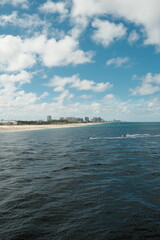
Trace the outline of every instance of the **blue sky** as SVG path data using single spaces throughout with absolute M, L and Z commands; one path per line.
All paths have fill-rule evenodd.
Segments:
M 126 121 L 159 121 L 160 117 L 160 66 L 160 0 L 71 0 L 61 1 L 41 0 L 37 1 L 25 0 L 0 0 L 0 7 L 0 119 L 33 120 L 46 119 L 46 115 L 51 115 L 54 119 L 71 116 L 80 117 L 94 117 L 99 116 L 107 120 L 118 119 Z

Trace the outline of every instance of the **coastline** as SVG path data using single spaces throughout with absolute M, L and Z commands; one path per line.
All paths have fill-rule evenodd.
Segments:
M 104 123 L 105 122 L 100 123 L 100 122 L 96 123 L 80 123 L 64 124 L 57 124 L 41 125 L 0 125 L 0 132 L 7 132 L 24 131 L 35 130 L 52 129 L 57 129 L 77 127 L 89 126 L 96 125 Z

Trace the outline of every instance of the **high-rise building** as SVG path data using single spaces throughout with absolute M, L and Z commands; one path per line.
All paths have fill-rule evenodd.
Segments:
M 92 122 L 103 122 L 104 120 L 100 117 L 93 117 Z
M 51 115 L 48 115 L 47 117 L 47 121 L 51 121 L 52 119 Z
M 76 118 L 76 120 L 77 122 L 82 123 L 83 122 L 83 118 Z
M 76 122 L 76 118 L 74 117 L 68 117 L 65 119 L 69 122 Z
M 65 118 L 64 117 L 60 117 L 61 122 L 62 121 L 65 121 Z
M 85 117 L 85 122 L 89 122 L 89 117 Z

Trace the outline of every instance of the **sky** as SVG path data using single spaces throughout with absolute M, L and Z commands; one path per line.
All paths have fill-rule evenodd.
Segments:
M 0 0 L 0 119 L 11 120 L 46 120 L 48 114 L 54 119 L 73 116 L 78 117 L 101 117 L 106 120 L 118 119 L 124 121 L 160 121 L 160 15 L 160 0 L 59 0 Z

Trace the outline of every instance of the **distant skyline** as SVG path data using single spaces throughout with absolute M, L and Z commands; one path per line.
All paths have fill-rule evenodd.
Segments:
M 160 15 L 160 0 L 69 0 L 63 1 L 39 0 L 35 1 L 27 0 L 0 0 L 0 7 L 0 119 L 31 120 L 46 119 L 47 115 L 52 115 L 53 120 L 68 116 L 81 117 L 101 117 L 106 120 L 119 119 L 123 121 L 160 121 Z

